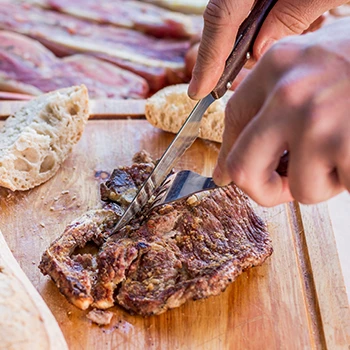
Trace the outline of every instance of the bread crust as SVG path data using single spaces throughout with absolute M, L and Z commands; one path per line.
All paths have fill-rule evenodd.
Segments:
M 174 133 L 177 133 L 194 107 L 197 101 L 190 99 L 187 94 L 188 84 L 178 84 L 169 86 L 159 91 L 149 98 L 146 103 L 145 112 L 146 119 L 154 126 L 166 131 Z M 234 92 L 228 91 L 221 99 L 216 101 L 208 108 L 203 117 L 199 134 L 199 137 L 205 139 L 217 142 L 222 142 L 222 138 L 224 127 L 224 117 L 226 104 Z
M 89 101 L 87 88 L 82 85 L 57 90 L 40 96 L 28 102 L 28 104 L 6 120 L 4 127 L 0 132 L 0 186 L 8 188 L 13 191 L 20 190 L 27 190 L 43 183 L 50 179 L 57 171 L 81 136 L 89 116 Z
M 61 331 L 54 317 L 44 301 L 29 280 L 18 264 L 7 245 L 0 230 L 0 329 L 1 349 L 16 350 L 68 350 L 67 344 Z

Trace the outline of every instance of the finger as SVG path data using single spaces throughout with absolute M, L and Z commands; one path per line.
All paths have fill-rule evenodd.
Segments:
M 231 90 L 236 90 L 236 89 L 243 81 L 248 75 L 251 71 L 250 69 L 243 68 L 239 73 L 233 83 L 232 82 Z
M 188 91 L 189 96 L 194 99 L 198 99 L 202 98 L 211 92 L 214 88 L 223 72 L 225 62 L 229 55 L 233 47 L 238 29 L 241 24 L 249 12 L 253 3 L 253 0 L 243 2 L 238 0 L 210 0 L 204 14 L 204 28 L 201 42 L 199 47 L 197 60 L 193 72 Z
M 196 44 L 192 46 L 186 54 L 185 57 L 185 61 L 186 73 L 188 77 L 191 77 L 194 66 L 198 55 L 199 43 L 196 43 Z M 231 87 L 230 90 L 235 90 L 237 87 L 245 78 L 250 72 L 252 70 L 245 68 L 243 68 L 239 73 L 233 82 Z
M 328 153 L 322 152 L 322 147 L 316 144 L 312 145 L 299 144 L 298 146 L 290 146 L 291 152 L 289 160 L 288 173 L 289 185 L 291 193 L 294 199 L 303 204 L 315 204 L 327 200 L 339 193 L 344 189 L 340 182 L 333 162 L 324 155 Z
M 336 167 L 337 171 L 336 173 L 338 177 L 339 183 L 342 185 L 341 189 L 345 189 L 350 192 L 350 137 L 349 139 L 350 129 L 348 122 L 347 125 L 342 127 L 342 135 L 337 137 L 338 142 L 339 146 L 337 150 L 334 153 L 333 158 L 335 158 Z
M 318 75 L 326 79 L 327 84 L 319 81 L 316 94 L 308 99 L 311 103 L 308 108 L 301 112 L 297 118 L 299 128 L 290 143 L 291 155 L 288 172 L 290 188 L 293 197 L 300 202 L 306 204 L 311 204 L 324 201 L 334 196 L 344 190 L 344 185 L 350 185 L 348 172 L 350 164 L 350 142 L 349 137 L 350 133 L 349 114 L 350 104 L 348 94 L 350 85 L 347 77 L 333 70 L 332 75 L 319 71 Z M 310 86 L 317 86 L 309 79 L 305 82 Z M 307 96 L 304 90 L 303 94 Z
M 350 164 L 349 162 L 345 163 L 342 162 L 340 166 L 337 169 L 337 174 L 338 178 L 343 190 L 346 189 L 349 193 L 350 191 Z
M 225 112 L 225 126 L 223 136 L 223 141 L 220 150 L 217 163 L 213 175 L 214 182 L 220 185 L 225 185 L 232 181 L 226 169 L 226 159 L 233 145 L 244 128 L 256 115 L 259 111 L 263 104 L 266 96 L 264 81 L 266 80 L 264 77 L 265 70 L 260 68 L 261 64 L 252 71 L 238 87 L 228 103 Z
M 321 27 L 324 23 L 326 19 L 326 17 L 325 15 L 321 15 L 313 22 L 310 25 L 303 33 L 304 34 L 308 33 L 313 32 L 321 28 Z
M 271 103 L 269 99 L 259 113 L 245 128 L 240 135 L 226 159 L 226 167 L 230 178 L 254 200 L 259 204 L 266 206 L 273 206 L 293 199 L 289 189 L 288 178 L 279 175 L 275 170 L 284 151 L 288 149 L 287 136 L 287 132 L 284 124 L 284 119 L 279 118 L 276 113 L 280 114 L 280 109 L 276 108 L 275 103 Z
M 343 3 L 344 1 L 339 0 L 335 1 L 325 1 L 285 0 L 279 0 L 272 9 L 265 21 L 259 33 L 254 45 L 253 55 L 255 59 L 259 59 L 272 45 L 273 43 L 282 38 L 291 35 L 300 34 L 309 28 L 311 24 L 325 12 L 330 9 Z

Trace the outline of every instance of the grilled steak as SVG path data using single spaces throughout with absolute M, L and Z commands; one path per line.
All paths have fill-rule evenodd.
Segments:
M 208 191 L 171 204 L 157 207 L 144 217 L 140 214 L 116 234 L 109 236 L 112 228 L 128 203 L 129 197 L 122 194 L 124 190 L 129 193 L 136 190 L 154 167 L 153 162 L 135 164 L 130 167 L 123 167 L 115 170 L 109 180 L 101 186 L 102 197 L 106 202 L 106 207 L 98 211 L 90 212 L 68 226 L 62 236 L 52 243 L 42 257 L 40 268 L 43 273 L 50 275 L 65 296 L 75 305 L 83 309 L 92 306 L 99 309 L 107 309 L 116 303 L 133 313 L 144 315 L 160 314 L 168 309 L 180 306 L 189 299 L 205 298 L 220 293 L 245 269 L 261 264 L 272 252 L 271 242 L 263 221 L 254 213 L 247 197 L 234 185 Z M 82 247 L 92 240 L 98 247 L 97 255 L 76 253 L 76 247 Z M 145 155 L 140 155 L 138 160 L 145 160 Z

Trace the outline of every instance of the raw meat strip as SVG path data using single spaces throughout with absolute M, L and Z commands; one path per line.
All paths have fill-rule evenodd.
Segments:
M 78 1 L 64 0 L 46 0 L 45 4 L 55 10 L 78 17 L 104 24 L 112 24 L 117 26 L 136 30 L 159 37 L 188 38 L 195 34 L 198 34 L 199 24 L 203 20 L 198 16 L 191 16 L 167 10 L 154 5 L 132 0 L 82 0 Z
M 90 98 L 143 98 L 147 97 L 149 88 L 147 82 L 142 78 L 130 72 L 108 63 L 87 55 L 76 55 L 62 59 L 58 58 L 50 51 L 37 41 L 16 33 L 4 31 L 0 31 L 0 90 L 24 93 L 35 95 L 61 88 L 74 85 L 85 84 L 89 91 Z
M 189 40 L 158 39 L 130 29 L 120 28 L 108 25 L 101 25 L 78 19 L 74 17 L 28 5 L 20 5 L 7 0 L 0 0 L 0 28 L 17 32 L 30 36 L 38 40 L 57 54 L 65 55 L 75 53 L 88 53 L 101 56 L 122 67 L 131 70 L 147 79 L 152 90 L 158 90 L 166 85 L 186 81 L 184 57 L 190 45 Z

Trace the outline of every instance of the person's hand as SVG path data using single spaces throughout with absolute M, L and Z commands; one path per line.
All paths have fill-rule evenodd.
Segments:
M 191 98 L 196 99 L 202 98 L 212 91 L 222 74 L 225 62 L 231 51 L 234 44 L 238 28 L 243 21 L 247 16 L 254 3 L 254 0 L 210 0 L 204 14 L 204 29 L 198 52 L 198 57 L 192 73 L 192 78 L 189 87 L 188 93 Z M 296 34 L 301 34 L 325 12 L 330 9 L 347 2 L 347 0 L 331 0 L 333 1 L 321 0 L 317 1 L 311 0 L 278 0 L 266 19 L 255 42 L 252 61 L 258 60 L 274 42 L 286 36 Z
M 346 189 L 350 191 L 350 19 L 340 20 L 313 33 L 283 39 L 277 43 L 266 53 L 239 87 L 227 105 L 223 141 L 216 168 L 213 175 L 215 182 L 220 185 L 228 184 L 231 180 L 246 192 L 256 202 L 265 206 L 272 206 L 295 199 L 302 203 L 309 204 L 324 201 Z M 281 177 L 275 170 L 285 149 L 289 151 L 288 177 Z

